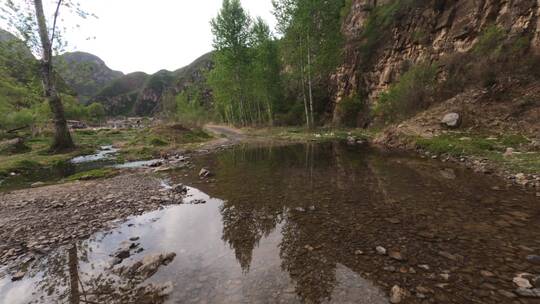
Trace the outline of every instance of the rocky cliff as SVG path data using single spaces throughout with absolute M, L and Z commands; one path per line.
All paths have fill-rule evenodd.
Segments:
M 457 54 L 466 54 L 471 52 L 488 28 L 496 27 L 504 33 L 503 49 L 518 46 L 525 51 L 519 54 L 530 56 L 540 53 L 540 0 L 422 0 L 414 1 L 372 0 L 352 0 L 350 11 L 341 28 L 346 40 L 343 63 L 332 77 L 333 98 L 333 123 L 339 123 L 340 119 L 338 108 L 343 100 L 361 94 L 363 102 L 370 108 L 377 104 L 379 95 L 393 85 L 412 66 L 425 63 L 438 63 L 439 80 L 447 78 L 444 59 Z M 358 125 L 365 125 L 369 123 L 370 118 L 360 114 Z M 471 84 L 465 84 L 459 93 L 466 91 Z M 438 103 L 443 100 L 433 100 Z

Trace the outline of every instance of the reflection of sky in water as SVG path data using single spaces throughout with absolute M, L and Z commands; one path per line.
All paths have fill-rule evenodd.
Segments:
M 33 280 L 26 280 L 19 282 L 12 283 L 9 278 L 5 278 L 0 281 L 0 303 L 13 304 L 19 304 L 28 303 L 32 298 L 31 292 L 34 288 L 34 284 L 37 279 Z
M 282 239 L 280 223 L 268 236 L 263 237 L 253 251 L 249 271 L 243 271 L 235 256 L 234 250 L 222 239 L 223 227 L 220 209 L 224 203 L 220 200 L 211 198 L 196 189 L 190 188 L 191 199 L 206 199 L 206 204 L 177 206 L 135 217 L 111 231 L 96 236 L 79 246 L 79 268 L 83 284 L 89 277 L 96 277 L 109 264 L 110 256 L 121 242 L 135 236 L 140 237 L 140 247 L 145 248 L 142 253 L 135 254 L 123 261 L 122 265 L 128 265 L 148 254 L 174 252 L 178 255 L 170 265 L 161 267 L 159 272 L 148 281 L 160 283 L 170 281 L 174 282 L 174 291 L 169 300 L 183 300 L 206 299 L 210 303 L 233 303 L 258 300 L 267 300 L 269 296 L 288 303 L 299 302 L 294 284 L 287 273 L 282 270 L 279 249 Z M 332 303 L 386 303 L 383 295 L 378 289 L 344 266 L 338 265 L 336 272 L 336 287 L 333 293 Z M 33 298 L 30 291 L 35 291 L 35 284 L 44 278 L 39 274 L 34 277 L 27 276 L 23 281 L 13 283 L 7 278 L 0 281 L 0 302 L 13 304 L 26 303 Z M 83 252 L 87 253 L 89 263 L 83 262 Z M 358 302 L 360 298 L 370 300 L 365 302 Z

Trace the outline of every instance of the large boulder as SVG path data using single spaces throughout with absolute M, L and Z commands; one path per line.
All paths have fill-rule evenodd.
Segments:
M 445 115 L 444 116 L 441 121 L 441 124 L 446 127 L 454 129 L 455 128 L 459 128 L 461 124 L 462 121 L 461 116 L 460 114 L 453 112 Z

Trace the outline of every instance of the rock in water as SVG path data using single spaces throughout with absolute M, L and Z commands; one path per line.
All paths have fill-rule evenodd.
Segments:
M 208 169 L 204 168 L 202 168 L 199 173 L 199 177 L 204 178 L 210 177 L 211 173 Z
M 406 291 L 397 285 L 396 285 L 394 286 L 393 286 L 390 292 L 390 302 L 394 304 L 401 303 L 406 296 Z
M 461 124 L 461 117 L 458 113 L 452 112 L 454 113 L 449 113 L 445 115 L 441 121 L 441 124 L 446 127 L 451 128 L 459 128 L 459 127 Z
M 144 278 L 148 278 L 157 272 L 158 268 L 162 265 L 167 265 L 175 259 L 176 253 L 168 253 L 166 254 L 160 254 L 148 255 L 143 258 L 140 264 L 136 263 L 137 267 L 135 272 L 140 275 Z
M 178 185 L 174 185 L 171 189 L 173 192 L 181 194 L 186 194 L 187 192 L 187 187 L 182 184 L 176 184 Z
M 14 281 L 18 281 L 23 279 L 26 274 L 26 272 L 20 271 L 16 273 L 12 276 L 11 280 Z
M 387 251 L 384 247 L 380 246 L 378 246 L 375 248 L 377 253 L 380 255 L 386 255 Z

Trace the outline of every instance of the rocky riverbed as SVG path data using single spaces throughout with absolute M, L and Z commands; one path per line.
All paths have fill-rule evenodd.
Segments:
M 0 218 L 0 264 L 16 266 L 24 262 L 46 254 L 54 248 L 87 238 L 94 233 L 106 228 L 112 222 L 123 219 L 168 205 L 182 203 L 181 194 L 163 188 L 161 180 L 152 174 L 139 172 L 125 174 L 103 181 L 84 181 L 5 193 L 0 194 L 0 207 L 2 211 Z
M 294 303 L 318 302 L 327 303 L 538 303 L 538 280 L 540 269 L 539 201 L 534 192 L 452 164 L 371 150 L 367 147 L 327 143 L 321 144 L 236 147 L 217 154 L 203 154 L 192 158 L 190 164 L 179 169 L 156 172 L 160 167 L 134 171 L 108 180 L 81 182 L 5 193 L 0 198 L 4 212 L 0 220 L 2 227 L 2 265 L 7 266 L 4 279 L 0 278 L 0 301 L 32 287 L 39 292 L 30 297 L 38 300 L 39 293 L 56 284 L 46 274 L 67 270 L 65 250 L 77 243 L 81 280 L 90 301 L 117 303 L 150 297 L 149 303 L 173 302 L 198 303 L 254 302 L 270 299 L 275 302 Z M 51 297 L 65 295 L 61 287 Z M 184 188 L 184 182 L 196 188 Z

